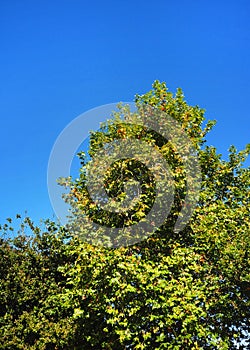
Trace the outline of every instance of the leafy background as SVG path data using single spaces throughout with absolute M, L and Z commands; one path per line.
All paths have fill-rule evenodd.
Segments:
M 155 80 L 152 91 L 136 97 L 137 106 L 151 106 L 176 118 L 191 138 L 199 155 L 202 177 L 200 199 L 191 219 L 181 232 L 174 231 L 173 226 L 185 193 L 185 170 L 174 147 L 156 133 L 146 130 L 142 127 L 127 125 L 121 119 L 109 120 L 101 132 L 92 132 L 90 156 L 102 149 L 104 139 L 119 139 L 133 136 L 154 144 L 170 163 L 176 185 L 175 203 L 165 223 L 149 238 L 131 246 L 112 249 L 88 244 L 87 237 L 102 238 L 102 230 L 95 230 L 85 222 L 80 226 L 77 215 L 83 213 L 97 221 L 103 219 L 115 228 L 118 220 L 123 220 L 125 225 L 127 219 L 103 213 L 92 203 L 86 191 L 86 176 L 91 160 L 85 163 L 84 154 L 80 154 L 82 167 L 79 179 L 61 179 L 70 189 L 69 197 L 81 235 L 76 236 L 70 227 L 61 227 L 48 220 L 39 228 L 26 216 L 20 229 L 31 231 L 31 236 L 21 234 L 13 239 L 0 239 L 0 337 L 2 341 L 0 349 L 60 350 L 75 349 L 130 349 L 179 349 L 244 350 L 249 349 L 250 319 L 250 258 L 249 254 L 250 210 L 250 168 L 241 167 L 250 152 L 250 143 L 244 150 L 237 153 L 234 147 L 230 148 L 229 161 L 223 161 L 213 146 L 203 145 L 206 132 L 214 122 L 208 122 L 205 131 L 201 126 L 205 113 L 200 107 L 187 105 L 180 88 L 175 96 L 168 92 L 165 84 Z M 114 171 L 108 171 L 105 183 L 108 194 L 117 194 L 117 198 L 124 195 L 123 179 L 130 176 L 131 172 L 141 172 L 143 179 L 146 174 L 136 163 L 119 160 L 114 167 Z M 144 193 L 138 212 L 140 220 L 145 209 L 145 202 L 150 203 L 151 192 Z M 2 234 L 11 230 L 11 218 L 0 228 Z M 137 216 L 128 212 L 129 223 L 137 221 Z M 93 163 L 97 166 L 102 163 L 101 159 Z M 142 185 L 151 185 L 142 179 Z M 119 240 L 119 235 L 115 236 L 110 239 Z M 164 123 L 164 114 L 159 121 Z

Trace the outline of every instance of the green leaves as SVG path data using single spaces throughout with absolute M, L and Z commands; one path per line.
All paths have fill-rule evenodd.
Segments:
M 134 116 L 126 107 L 120 106 L 120 111 L 96 132 L 91 132 L 89 153 L 92 158 L 108 142 L 134 137 L 155 146 L 167 161 L 175 183 L 175 195 L 174 204 L 167 220 L 152 236 L 132 246 L 110 249 L 88 243 L 80 238 L 95 237 L 98 243 L 98 232 L 93 232 L 88 225 L 83 227 L 79 237 L 70 232 L 70 226 L 61 227 L 50 221 L 46 221 L 43 228 L 36 227 L 28 217 L 21 226 L 21 234 L 12 239 L 5 238 L 11 229 L 11 219 L 0 227 L 3 237 L 0 242 L 0 335 L 2 342 L 0 349 L 109 349 L 113 350 L 136 349 L 233 349 L 250 346 L 242 343 L 250 331 L 250 204 L 250 168 L 244 168 L 244 162 L 250 151 L 250 145 L 238 153 L 234 146 L 229 149 L 229 161 L 222 160 L 215 147 L 205 145 L 205 136 L 215 123 L 209 120 L 203 129 L 204 110 L 197 106 L 189 106 L 185 100 L 182 90 L 178 89 L 175 95 L 168 91 L 166 84 L 155 81 L 152 91 L 135 97 L 137 106 L 149 105 L 166 112 L 179 121 L 191 139 L 199 155 L 200 166 L 202 170 L 202 184 L 200 196 L 193 216 L 182 232 L 174 232 L 173 227 L 183 205 L 186 189 L 186 173 L 183 161 L 173 145 L 155 132 L 134 124 Z M 87 175 L 92 160 L 87 159 L 84 153 L 79 153 L 81 167 L 78 179 L 61 179 L 61 183 L 70 189 L 67 199 L 72 206 L 72 214 L 89 216 L 99 223 L 112 227 L 133 225 L 145 217 L 155 200 L 155 187 L 154 178 L 147 168 L 132 158 L 114 162 L 107 172 L 104 180 L 105 190 L 109 197 L 114 199 L 114 207 L 124 200 L 125 194 L 124 180 L 138 181 L 142 189 L 139 202 L 125 214 L 101 211 L 89 196 L 86 184 Z M 97 162 L 95 166 L 97 172 L 101 165 Z

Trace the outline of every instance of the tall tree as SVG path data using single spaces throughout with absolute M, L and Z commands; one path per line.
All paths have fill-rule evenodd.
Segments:
M 160 117 L 169 116 L 178 122 L 191 141 L 198 156 L 201 173 L 200 195 L 191 219 L 181 231 L 174 229 L 176 221 L 185 202 L 187 179 L 187 172 L 184 162 L 174 144 L 158 133 L 133 122 L 138 120 L 138 112 L 134 114 L 124 107 L 98 131 L 91 134 L 90 151 L 91 161 L 80 154 L 82 164 L 79 179 L 68 179 L 71 191 L 68 198 L 73 208 L 73 217 L 71 229 L 76 231 L 84 241 L 76 249 L 78 259 L 76 265 L 68 271 L 72 288 L 69 295 L 78 297 L 74 316 L 77 320 L 79 335 L 83 335 L 86 348 L 126 349 L 231 349 L 238 345 L 245 349 L 248 344 L 242 342 L 249 330 L 250 261 L 249 254 L 250 241 L 249 198 L 250 170 L 242 166 L 250 151 L 250 145 L 238 153 L 232 145 L 229 151 L 229 161 L 223 160 L 214 147 L 206 145 L 205 135 L 216 122 L 210 121 L 203 128 L 204 110 L 196 106 L 188 105 L 180 88 L 175 95 L 169 92 L 165 84 L 155 81 L 152 91 L 135 97 L 139 114 L 151 107 L 156 115 L 160 110 Z M 106 192 L 113 200 L 115 208 L 119 208 L 120 202 L 127 196 L 124 182 L 132 178 L 138 180 L 142 189 L 140 199 L 133 208 L 126 212 L 102 210 L 89 195 L 87 177 L 93 169 L 99 175 L 105 165 L 98 155 L 105 145 L 113 142 L 138 139 L 154 146 L 171 166 L 171 174 L 175 183 L 173 206 L 165 222 L 152 234 L 135 244 L 114 250 L 89 246 L 86 241 L 106 244 L 124 242 L 116 229 L 114 236 L 107 237 L 99 227 L 94 231 L 92 222 L 109 227 L 110 233 L 114 227 L 129 227 L 144 219 L 155 201 L 156 182 L 144 164 L 129 158 L 115 160 L 105 173 L 103 182 Z M 92 221 L 90 225 L 85 219 L 90 217 Z M 132 236 L 136 231 L 130 230 Z

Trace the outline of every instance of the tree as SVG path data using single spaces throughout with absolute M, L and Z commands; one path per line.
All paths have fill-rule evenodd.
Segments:
M 228 349 L 240 344 L 249 328 L 249 293 L 250 289 L 249 248 L 249 191 L 250 175 L 249 170 L 241 166 L 250 152 L 250 144 L 244 150 L 237 153 L 234 147 L 230 148 L 228 161 L 222 160 L 214 147 L 206 145 L 205 135 L 215 123 L 210 120 L 203 129 L 204 110 L 196 106 L 190 106 L 185 102 L 183 92 L 179 88 L 175 96 L 168 91 L 165 84 L 157 81 L 153 84 L 153 90 L 141 96 L 136 95 L 136 103 L 139 113 L 143 113 L 142 108 L 152 108 L 164 112 L 179 122 L 191 140 L 195 149 L 198 153 L 202 177 L 200 195 L 193 217 L 181 232 L 175 232 L 174 225 L 186 195 L 186 173 L 181 159 L 173 145 L 154 131 L 146 129 L 140 125 L 130 124 L 134 117 L 128 109 L 123 108 L 97 132 L 92 133 L 89 153 L 93 160 L 85 161 L 84 154 L 79 154 L 82 164 L 79 179 L 68 179 L 71 192 L 68 199 L 73 208 L 72 229 L 77 229 L 84 242 L 77 248 L 78 260 L 74 268 L 68 271 L 72 285 L 71 295 L 79 297 L 75 315 L 78 320 L 79 332 L 85 335 L 86 348 L 125 349 Z M 103 166 L 101 160 L 96 156 L 106 143 L 131 137 L 153 144 L 171 165 L 172 175 L 175 181 L 175 195 L 173 208 L 164 224 L 152 235 L 134 245 L 114 250 L 88 246 L 85 242 L 93 234 L 88 225 L 79 225 L 81 218 L 91 217 L 93 221 L 112 227 L 124 227 L 135 223 L 143 218 L 154 201 L 155 185 L 149 172 L 135 160 L 123 159 L 115 161 L 106 173 L 104 181 L 105 189 L 109 196 L 116 199 L 114 206 L 119 204 L 119 199 L 125 197 L 124 181 L 133 176 L 141 181 L 142 195 L 139 204 L 125 214 L 103 210 L 90 198 L 86 182 L 92 166 L 98 175 Z M 98 229 L 95 238 L 99 242 Z M 112 240 L 120 240 L 115 235 Z M 76 217 L 78 227 L 74 226 Z M 101 236 L 102 241 L 107 236 Z
M 136 96 L 137 113 L 133 113 L 125 106 L 120 106 L 120 110 L 97 131 L 90 134 L 89 160 L 82 151 L 79 155 L 81 166 L 78 179 L 61 179 L 61 183 L 69 187 L 71 192 L 65 198 L 72 205 L 71 221 L 66 228 L 47 221 L 47 229 L 43 231 L 33 226 L 31 220 L 26 220 L 32 232 L 32 237 L 18 236 L 15 241 L 3 239 L 1 243 L 1 295 L 0 334 L 4 344 L 1 349 L 197 349 L 248 349 L 247 334 L 250 330 L 249 318 L 250 276 L 249 199 L 250 169 L 242 166 L 250 151 L 250 145 L 238 153 L 234 147 L 229 148 L 229 161 L 223 160 L 214 147 L 206 145 L 205 135 L 215 123 L 210 120 L 204 128 L 204 110 L 195 105 L 189 107 L 180 88 L 174 95 L 168 91 L 165 84 L 155 81 L 152 90 L 145 94 Z M 115 159 L 104 175 L 105 192 L 112 200 L 108 211 L 100 207 L 107 205 L 106 196 L 99 196 L 100 206 L 89 196 L 88 177 L 93 166 L 98 175 L 103 165 L 102 158 L 97 156 L 107 143 L 114 145 L 132 138 L 145 142 L 154 147 L 170 165 L 169 171 L 174 182 L 174 194 L 171 208 L 164 222 L 152 232 L 129 246 L 132 230 L 124 237 L 117 227 L 125 228 L 144 220 L 155 202 L 157 194 L 157 180 L 152 173 L 158 167 L 154 163 L 150 170 L 143 163 L 134 158 Z M 191 157 L 197 152 L 201 176 L 199 200 L 194 196 L 187 202 L 188 171 L 180 149 L 159 133 L 138 123 L 138 116 L 153 110 L 157 118 L 171 117 L 179 123 L 192 142 L 193 147 Z M 185 204 L 193 206 L 195 201 L 195 208 L 190 219 L 181 230 L 176 230 L 176 223 Z M 141 190 L 139 199 L 124 215 L 124 210 L 118 210 L 124 202 L 137 194 L 139 183 Z M 107 230 L 101 226 L 108 227 L 112 235 L 107 235 Z
M 31 219 L 27 217 L 20 223 L 20 231 L 12 238 L 6 238 L 6 234 L 14 232 L 11 226 L 12 219 L 8 219 L 8 223 L 0 226 L 2 237 L 0 241 L 0 349 L 60 349 L 71 348 L 71 338 L 74 328 L 69 319 L 70 312 L 53 297 L 63 291 L 66 285 L 66 279 L 59 270 L 59 266 L 70 264 L 74 261 L 70 255 L 66 254 L 69 242 L 66 243 L 68 235 L 63 228 L 48 220 L 40 227 L 35 226 Z

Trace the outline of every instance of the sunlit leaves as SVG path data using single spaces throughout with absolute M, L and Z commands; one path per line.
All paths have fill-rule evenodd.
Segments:
M 238 152 L 234 146 L 230 148 L 228 161 L 223 160 L 214 146 L 206 146 L 204 137 L 214 124 L 212 120 L 204 127 L 204 110 L 196 106 L 189 106 L 179 88 L 175 95 L 168 91 L 165 84 L 155 81 L 152 90 L 145 94 L 136 96 L 137 106 L 149 105 L 166 112 L 179 121 L 192 140 L 198 153 L 202 174 L 202 186 L 199 200 L 193 216 L 182 232 L 174 232 L 173 227 L 182 206 L 186 188 L 186 173 L 183 161 L 174 146 L 158 134 L 133 123 L 135 117 L 127 107 L 120 106 L 120 110 L 96 132 L 91 133 L 89 159 L 83 152 L 79 154 L 81 165 L 78 179 L 61 179 L 61 183 L 70 189 L 67 199 L 77 213 L 91 216 L 98 222 L 108 225 L 130 225 L 141 220 L 154 201 L 155 187 L 153 175 L 138 161 L 127 159 L 114 162 L 106 174 L 104 181 L 106 193 L 117 202 L 122 201 L 125 194 L 124 179 L 140 181 L 142 192 L 140 200 L 126 215 L 106 213 L 98 209 L 88 194 L 86 180 L 91 159 L 106 143 L 131 137 L 147 142 L 158 149 L 168 162 L 175 181 L 175 202 L 168 219 L 153 235 L 133 246 L 110 249 L 89 244 L 51 221 L 47 221 L 43 230 L 35 226 L 28 217 L 22 225 L 20 235 L 13 240 L 8 240 L 5 236 L 11 232 L 11 219 L 0 227 L 3 236 L 0 247 L 1 300 L 0 321 L 1 349 L 99 349 L 121 350 L 144 349 L 187 349 L 247 349 L 246 340 L 250 330 L 250 202 L 250 169 L 244 167 L 244 162 L 250 151 L 250 147 Z M 82 234 L 94 235 L 86 225 Z

